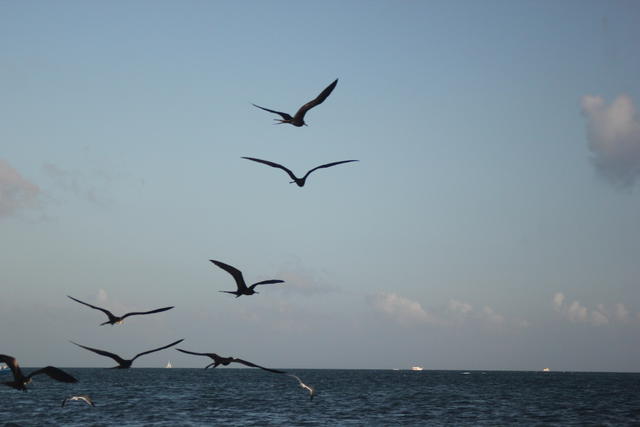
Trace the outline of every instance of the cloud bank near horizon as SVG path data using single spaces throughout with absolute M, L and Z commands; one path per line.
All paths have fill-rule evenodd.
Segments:
M 504 325 L 508 323 L 505 317 L 497 312 L 491 307 L 486 305 L 481 308 L 476 308 L 470 303 L 454 299 L 450 299 L 445 307 L 433 310 L 426 309 L 418 302 L 394 293 L 379 292 L 368 297 L 369 303 L 375 313 L 379 314 L 392 321 L 404 326 L 427 324 L 442 326 L 451 326 L 458 325 L 468 322 L 474 322 L 492 326 Z M 529 322 L 518 322 L 521 327 Z
M 569 303 L 565 296 L 562 292 L 557 292 L 552 299 L 552 304 L 555 310 L 572 323 L 588 323 L 595 326 L 607 325 L 614 322 L 621 323 L 626 323 L 632 320 L 632 316 L 626 306 L 622 303 L 618 303 L 611 309 L 607 308 L 602 304 L 597 304 L 595 308 L 590 309 L 583 305 L 577 299 Z

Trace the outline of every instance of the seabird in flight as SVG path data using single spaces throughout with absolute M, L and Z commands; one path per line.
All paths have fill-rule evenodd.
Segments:
M 308 110 L 322 103 L 331 93 L 337 85 L 338 79 L 337 79 L 328 86 L 314 99 L 305 104 L 297 111 L 293 117 L 286 113 L 269 109 L 253 104 L 256 107 L 272 113 L 280 115 L 283 119 L 273 119 L 279 122 L 275 124 L 289 123 L 297 127 L 305 126 L 304 117 Z
M 265 164 L 266 165 L 284 170 L 293 180 L 289 183 L 296 183 L 300 187 L 304 186 L 307 178 L 311 173 L 318 169 L 331 167 L 339 164 L 358 161 L 359 160 L 347 160 L 334 162 L 318 166 L 310 170 L 301 178 L 296 177 L 291 170 L 277 163 L 265 160 L 249 157 L 242 157 L 242 158 Z
M 299 383 L 300 386 L 304 389 L 308 390 L 310 395 L 310 400 L 312 400 L 316 393 L 314 388 L 303 383 L 301 379 L 295 375 L 290 373 L 287 373 L 287 375 L 292 377 L 296 379 Z
M 118 366 L 113 367 L 112 369 L 126 369 L 130 368 L 133 362 L 140 356 L 159 351 L 175 345 L 183 341 L 183 338 L 170 344 L 154 349 L 140 353 L 131 359 L 126 360 L 117 355 L 103 350 L 92 348 L 78 344 L 72 341 L 71 342 L 76 345 L 85 349 L 93 352 L 103 356 L 110 357 L 118 363 Z
M 262 281 L 255 283 L 248 287 L 247 286 L 243 277 L 242 272 L 235 268 L 227 264 L 214 260 L 209 260 L 214 264 L 231 274 L 235 280 L 237 285 L 237 291 L 219 291 L 236 295 L 236 298 L 242 295 L 250 295 L 257 294 L 254 289 L 254 288 L 259 285 L 281 283 L 283 283 L 283 280 L 268 280 Z
M 87 404 L 95 407 L 95 405 L 89 395 L 79 395 L 77 396 L 73 396 L 65 398 L 62 402 L 61 407 L 63 407 L 66 405 L 67 401 L 83 401 Z
M 215 368 L 220 365 L 226 366 L 232 363 L 237 363 L 242 364 L 249 367 L 253 367 L 268 371 L 274 373 L 282 374 L 286 374 L 286 372 L 274 369 L 263 367 L 255 364 L 251 362 L 246 361 L 242 359 L 231 357 L 222 357 L 215 353 L 203 353 L 193 352 L 177 348 L 175 349 L 179 351 L 188 354 L 196 355 L 201 356 L 206 356 L 212 359 L 214 362 L 204 367 L 206 369 L 211 367 Z
M 57 381 L 69 383 L 73 383 L 78 382 L 76 378 L 58 368 L 51 366 L 47 366 L 32 372 L 25 376 L 22 372 L 17 361 L 14 357 L 8 355 L 0 354 L 0 361 L 6 364 L 11 369 L 14 379 L 13 381 L 6 381 L 1 383 L 5 385 L 20 390 L 27 391 L 26 385 L 30 383 L 33 376 L 40 374 L 45 374 Z
M 107 324 L 112 324 L 110 325 L 118 324 L 122 324 L 125 318 L 129 316 L 136 315 L 143 315 L 156 313 L 169 310 L 175 307 L 173 306 L 165 307 L 149 311 L 143 312 L 133 312 L 127 313 L 122 316 L 117 316 L 113 315 L 110 311 L 103 308 L 92 305 L 67 295 L 71 299 L 77 302 L 85 305 L 97 310 L 100 310 L 108 316 L 109 320 L 99 325 L 101 326 Z

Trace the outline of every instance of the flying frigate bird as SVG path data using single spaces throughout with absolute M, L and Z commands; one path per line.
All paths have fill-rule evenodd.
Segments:
M 211 367 L 215 368 L 220 365 L 227 366 L 231 363 L 237 363 L 242 364 L 249 367 L 253 367 L 257 368 L 274 373 L 282 374 L 286 374 L 286 372 L 261 366 L 245 360 L 233 357 L 222 357 L 215 353 L 201 353 L 189 351 L 178 348 L 175 349 L 183 353 L 201 356 L 206 356 L 212 359 L 214 361 L 208 365 L 203 369 L 206 369 Z
M 304 119 L 304 117 L 308 110 L 322 103 L 331 93 L 337 85 L 338 79 L 337 79 L 328 86 L 314 99 L 305 104 L 297 111 L 293 117 L 286 113 L 269 109 L 253 104 L 256 107 L 269 112 L 280 115 L 283 119 L 273 119 L 279 122 L 275 124 L 289 123 L 297 127 L 306 126 Z
M 293 374 L 289 373 L 286 374 L 296 379 L 301 387 L 304 389 L 308 390 L 310 395 L 310 400 L 312 400 L 316 393 L 314 388 L 303 383 L 301 379 L 297 376 Z
M 25 376 L 22 372 L 17 361 L 14 357 L 8 355 L 0 354 L 0 361 L 6 364 L 11 369 L 14 379 L 13 381 L 6 381 L 1 383 L 5 385 L 20 390 L 27 391 L 26 385 L 32 381 L 32 377 L 39 374 L 45 374 L 57 381 L 68 383 L 73 383 L 78 382 L 76 378 L 58 368 L 51 366 L 47 366 L 32 372 Z
M 62 402 L 61 407 L 64 407 L 68 401 L 83 401 L 87 404 L 95 407 L 95 405 L 90 396 L 86 395 L 79 395 L 77 396 L 72 396 L 65 398 Z
M 250 295 L 257 294 L 254 289 L 254 288 L 259 285 L 281 283 L 283 283 L 283 280 L 266 280 L 255 283 L 248 287 L 247 286 L 241 271 L 229 265 L 219 261 L 215 260 L 209 260 L 214 264 L 231 274 L 235 280 L 237 285 L 237 291 L 219 291 L 236 295 L 236 298 L 242 295 Z
M 131 359 L 128 360 L 124 359 L 117 355 L 106 351 L 85 346 L 76 343 L 72 341 L 69 342 L 80 347 L 98 354 L 104 356 L 111 358 L 117 362 L 118 366 L 113 367 L 112 369 L 126 369 L 130 368 L 133 362 L 140 356 L 159 351 L 168 348 L 177 344 L 183 341 L 183 338 L 170 344 L 154 349 L 140 353 Z
M 266 165 L 284 170 L 293 180 L 289 183 L 296 183 L 300 187 L 304 186 L 307 178 L 311 173 L 318 169 L 331 167 L 339 164 L 358 161 L 359 160 L 346 160 L 334 162 L 318 166 L 310 170 L 301 178 L 296 177 L 291 170 L 277 163 L 265 160 L 249 157 L 242 157 L 242 158 L 265 164 Z
M 101 311 L 106 314 L 109 320 L 100 324 L 100 326 L 107 324 L 112 324 L 110 325 L 118 324 L 122 324 L 125 318 L 129 316 L 136 315 L 143 315 L 156 313 L 166 311 L 175 307 L 173 306 L 165 307 L 149 311 L 143 312 L 131 312 L 127 313 L 122 316 L 116 316 L 111 312 L 103 308 L 92 305 L 67 295 L 71 299 L 77 302 L 85 305 L 97 310 Z

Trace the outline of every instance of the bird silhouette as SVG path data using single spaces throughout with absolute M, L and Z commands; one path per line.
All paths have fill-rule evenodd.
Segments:
M 51 366 L 47 366 L 32 372 L 25 376 L 22 372 L 17 361 L 14 357 L 8 355 L 0 354 L 0 361 L 6 364 L 11 369 L 14 379 L 13 381 L 6 381 L 1 383 L 5 385 L 20 390 L 27 391 L 26 385 L 30 383 L 33 376 L 41 374 L 45 374 L 57 381 L 68 383 L 73 383 L 78 382 L 76 378 L 58 368 Z
M 159 351 L 168 348 L 177 344 L 183 341 L 183 338 L 170 344 L 154 349 L 140 353 L 131 359 L 124 359 L 117 355 L 106 351 L 85 346 L 76 343 L 72 341 L 71 342 L 76 345 L 80 347 L 98 354 L 104 356 L 111 358 L 117 362 L 118 366 L 113 367 L 112 369 L 126 369 L 130 368 L 133 362 L 140 356 Z
M 301 178 L 296 177 L 291 170 L 277 163 L 265 160 L 249 157 L 242 157 L 242 158 L 260 163 L 276 168 L 282 169 L 294 180 L 289 183 L 296 183 L 300 187 L 304 186 L 307 178 L 311 173 L 318 169 L 331 167 L 339 164 L 359 161 L 357 160 L 347 160 L 334 162 L 318 166 L 310 170 Z
M 61 407 L 64 407 L 68 401 L 83 401 L 87 404 L 95 407 L 95 405 L 90 396 L 86 395 L 79 395 L 77 396 L 72 396 L 65 398 L 62 402 Z
M 112 324 L 110 325 L 118 324 L 122 324 L 125 318 L 129 316 L 138 315 L 143 315 L 156 313 L 166 311 L 175 307 L 173 306 L 165 307 L 149 311 L 143 312 L 131 312 L 127 313 L 122 316 L 116 316 L 111 312 L 103 308 L 92 305 L 67 295 L 71 299 L 77 302 L 90 307 L 97 310 L 101 311 L 106 314 L 109 320 L 100 324 L 100 326 L 107 324 Z
M 322 103 L 331 93 L 337 85 L 338 79 L 337 79 L 328 86 L 314 99 L 305 104 L 297 111 L 293 117 L 286 113 L 269 109 L 253 104 L 256 107 L 269 112 L 280 115 L 283 119 L 273 119 L 279 122 L 275 124 L 289 123 L 297 127 L 306 126 L 304 119 L 304 117 L 308 110 Z
M 179 351 L 188 354 L 196 355 L 201 356 L 206 356 L 212 359 L 214 363 L 211 363 L 203 368 L 206 369 L 211 367 L 215 368 L 220 365 L 227 366 L 231 363 L 237 363 L 242 364 L 249 367 L 253 367 L 257 368 L 274 373 L 285 374 L 286 372 L 261 366 L 245 360 L 233 357 L 222 357 L 215 353 L 201 353 L 189 351 L 178 348 L 175 349 Z
M 302 380 L 297 376 L 293 374 L 289 373 L 286 374 L 296 379 L 301 387 L 304 389 L 308 390 L 310 395 L 310 400 L 312 400 L 316 393 L 314 387 L 309 386 L 302 382 Z
M 241 271 L 229 265 L 219 261 L 215 260 L 209 260 L 213 263 L 227 272 L 232 275 L 236 282 L 237 287 L 237 291 L 218 291 L 236 295 L 236 298 L 242 295 L 250 295 L 257 294 L 254 289 L 254 288 L 259 285 L 281 283 L 283 283 L 283 280 L 268 280 L 262 281 L 255 283 L 248 287 L 245 282 Z

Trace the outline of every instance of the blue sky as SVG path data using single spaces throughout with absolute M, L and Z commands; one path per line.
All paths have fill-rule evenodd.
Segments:
M 127 356 L 183 338 L 182 348 L 238 356 L 266 366 L 289 368 L 405 368 L 417 364 L 433 369 L 530 369 L 640 371 L 640 289 L 640 199 L 639 39 L 640 5 L 632 1 L 341 2 L 59 2 L 0 2 L 0 244 L 2 353 L 14 355 L 26 366 L 111 366 L 111 361 L 69 345 L 68 340 Z M 336 78 L 340 81 L 329 99 L 306 115 L 307 127 L 273 126 L 273 115 L 253 107 L 251 103 L 292 113 Z M 286 284 L 261 287 L 259 295 L 237 298 L 217 291 L 233 289 L 232 278 L 207 260 L 217 259 L 240 268 L 249 282 L 279 277 Z M 67 299 L 65 294 L 120 312 L 176 305 L 173 311 L 130 319 L 120 327 L 98 327 L 104 315 Z M 318 165 L 347 158 L 361 161 L 314 172 L 303 189 L 289 183 L 284 172 L 244 160 L 243 155 L 281 162 L 299 175 Z M 204 366 L 201 360 L 170 350 L 137 360 L 136 366 Z

